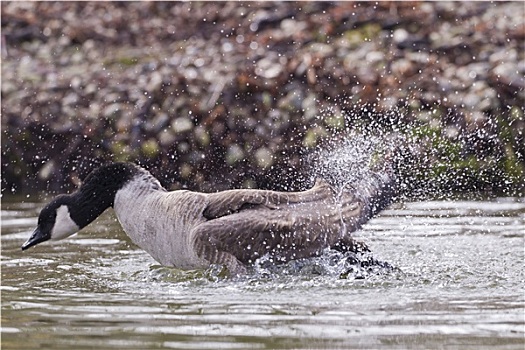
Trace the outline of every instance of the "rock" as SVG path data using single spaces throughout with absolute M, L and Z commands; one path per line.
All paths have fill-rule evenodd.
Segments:
M 147 158 L 152 158 L 158 155 L 160 151 L 159 145 L 155 139 L 148 139 L 141 144 L 141 150 L 143 155 Z
M 255 159 L 258 167 L 261 168 L 266 169 L 272 166 L 274 162 L 274 159 L 273 154 L 269 148 L 265 147 L 260 147 L 262 148 L 257 149 L 255 153 Z
M 210 143 L 210 138 L 209 134 L 204 127 L 200 126 L 197 126 L 194 131 L 194 135 L 197 141 L 200 146 L 205 147 L 209 145 Z
M 504 84 L 517 90 L 524 91 L 525 89 L 525 76 L 524 78 L 525 69 L 520 69 L 516 63 L 510 62 L 506 62 L 500 64 L 495 67 L 492 71 L 493 76 L 500 82 Z
M 269 79 L 273 79 L 282 74 L 283 69 L 279 62 L 269 57 L 265 57 L 258 61 L 255 71 L 256 74 L 265 78 Z
M 42 181 L 48 181 L 51 177 L 55 171 L 56 166 L 54 160 L 49 160 L 51 161 L 46 162 L 40 169 L 38 173 L 38 178 Z
M 175 133 L 183 133 L 189 131 L 193 129 L 194 125 L 190 118 L 186 117 L 179 117 L 174 120 L 171 124 L 171 126 Z
M 105 107 L 102 112 L 102 116 L 106 118 L 119 118 L 120 116 L 121 111 L 121 107 L 120 103 L 112 103 Z
M 167 128 L 163 129 L 158 135 L 158 138 L 161 148 L 166 149 L 168 148 L 168 146 L 172 145 L 176 139 L 175 135 L 171 132 L 171 130 Z
M 237 162 L 245 158 L 245 155 L 243 149 L 238 145 L 237 144 L 233 144 L 228 147 L 225 158 L 226 162 L 228 165 L 232 165 Z M 261 156 L 263 159 L 265 156 L 264 154 L 260 155 L 261 154 L 256 153 L 256 157 Z

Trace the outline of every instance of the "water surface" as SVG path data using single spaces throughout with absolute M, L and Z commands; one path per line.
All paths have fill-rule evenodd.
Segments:
M 2 200 L 2 324 L 2 349 L 151 349 L 155 348 L 184 349 L 365 348 L 472 348 L 524 349 L 525 343 L 525 287 L 524 250 L 525 199 L 502 198 L 486 201 L 432 201 L 398 204 L 383 212 L 356 235 L 370 246 L 374 258 L 392 264 L 397 269 L 356 267 L 350 269 L 338 254 L 328 253 L 322 257 L 273 269 L 262 266 L 247 277 L 235 281 L 218 278 L 216 269 L 186 272 L 159 266 L 152 258 L 131 243 L 109 211 L 79 234 L 65 241 L 42 244 L 23 253 L 19 248 L 33 230 L 41 203 Z

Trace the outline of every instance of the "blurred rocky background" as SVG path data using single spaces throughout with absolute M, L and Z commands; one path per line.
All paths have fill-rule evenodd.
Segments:
M 523 2 L 91 2 L 7 2 L 1 2 L 2 16 L 2 119 L 2 194 L 24 193 L 42 190 L 53 192 L 70 190 L 94 167 L 106 161 L 136 161 L 150 169 L 166 187 L 211 191 L 237 187 L 255 187 L 285 190 L 300 189 L 309 181 L 304 168 L 304 156 L 335 136 L 364 128 L 405 133 L 411 138 L 419 158 L 408 157 L 406 171 L 419 169 L 413 180 L 423 190 L 487 192 L 505 195 L 523 195 L 525 160 L 525 105 L 524 8 Z

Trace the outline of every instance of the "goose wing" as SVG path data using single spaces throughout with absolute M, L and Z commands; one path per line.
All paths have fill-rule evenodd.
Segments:
M 208 219 L 213 219 L 241 211 L 245 209 L 250 209 L 256 207 L 265 207 L 269 209 L 276 209 L 282 206 L 291 204 L 315 202 L 325 200 L 334 196 L 334 193 L 330 185 L 320 178 L 310 190 L 299 192 L 283 192 L 264 190 L 232 190 L 209 194 L 207 195 L 208 199 L 208 204 L 203 213 L 204 217 Z
M 198 226 L 194 236 L 197 242 L 197 251 L 209 251 L 226 252 L 234 256 L 244 264 L 250 264 L 267 253 L 277 256 L 281 259 L 286 260 L 310 256 L 328 246 L 330 242 L 330 237 L 339 232 L 341 223 L 337 210 L 330 211 L 326 209 L 326 202 L 323 210 L 318 210 L 319 203 L 309 202 L 286 205 L 279 208 L 270 208 L 264 205 L 254 205 L 231 214 L 210 220 Z M 214 257 L 203 257 L 212 261 Z M 203 248 L 208 245 L 208 249 Z M 214 247 L 210 251 L 209 247 Z
M 282 192 L 255 190 L 233 190 L 208 195 L 208 204 L 202 214 L 209 220 L 195 227 L 194 236 L 197 250 L 204 258 L 214 263 L 221 263 L 224 256 L 244 264 L 250 264 L 267 253 L 283 261 L 315 255 L 328 247 L 351 247 L 355 243 L 349 234 L 358 229 L 374 215 L 391 201 L 392 193 L 389 189 L 391 179 L 387 176 L 374 176 L 365 183 L 343 189 L 338 195 L 325 181 L 318 181 L 312 189 L 302 192 Z

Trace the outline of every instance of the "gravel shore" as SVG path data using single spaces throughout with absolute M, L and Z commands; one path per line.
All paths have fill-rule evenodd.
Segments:
M 359 129 L 365 125 L 412 134 L 425 156 L 423 182 L 437 182 L 442 191 L 491 191 L 507 195 L 522 195 L 525 181 L 525 31 L 523 2 L 275 2 L 2 2 L 2 193 L 10 194 L 44 190 L 51 192 L 69 190 L 95 166 L 109 160 L 127 160 L 141 162 L 168 187 L 212 191 L 236 187 L 298 189 L 305 186 L 304 155 L 335 136 Z

